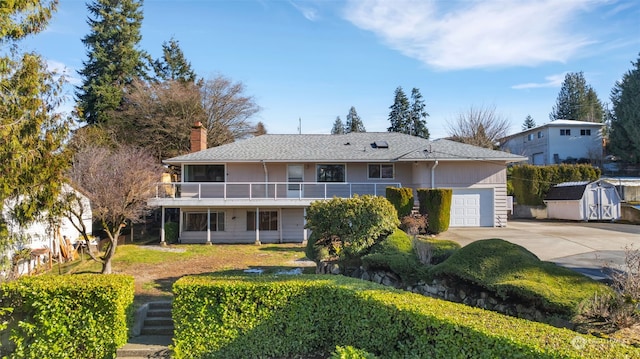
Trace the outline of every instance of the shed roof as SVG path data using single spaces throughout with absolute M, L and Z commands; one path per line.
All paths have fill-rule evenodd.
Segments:
M 550 188 L 544 200 L 580 200 L 583 196 L 586 188 L 589 182 L 575 182 L 571 183 L 567 183 L 559 184 L 555 186 Z

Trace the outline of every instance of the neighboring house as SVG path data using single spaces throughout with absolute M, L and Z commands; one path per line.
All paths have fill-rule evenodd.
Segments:
M 59 251 L 61 241 L 67 237 L 72 244 L 77 241 L 82 234 L 75 228 L 74 223 L 78 223 L 78 219 L 71 220 L 64 217 L 50 223 L 45 219 L 46 213 L 43 214 L 43 219 L 35 221 L 26 226 L 20 226 L 16 221 L 11 219 L 10 213 L 14 205 L 9 199 L 3 208 L 4 212 L 4 218 L 7 219 L 7 224 L 10 235 L 19 240 L 13 246 L 5 255 L 11 257 L 15 251 L 27 248 L 31 249 L 33 253 L 38 253 L 42 255 L 50 253 L 55 257 Z M 91 207 L 89 199 L 80 192 L 65 184 L 62 189 L 63 193 L 67 193 L 72 192 L 80 198 L 83 216 L 82 221 L 90 231 L 92 227 L 92 216 Z M 29 266 L 28 263 L 24 263 L 19 269 L 19 274 L 24 274 Z M 33 261 L 37 260 L 36 256 L 32 256 Z
M 545 165 L 565 163 L 588 162 L 592 163 L 602 160 L 603 154 L 603 147 L 602 130 L 605 124 L 599 123 L 569 120 L 555 120 L 546 124 L 508 136 L 499 140 L 501 150 L 528 157 L 528 163 L 536 165 Z
M 305 210 L 313 201 L 342 197 L 370 194 L 384 196 L 388 186 L 419 188 L 453 188 L 451 226 L 506 226 L 507 219 L 506 163 L 525 160 L 520 156 L 444 140 L 431 141 L 399 133 L 352 133 L 341 135 L 312 135 L 298 134 L 264 135 L 205 150 L 206 139 L 203 128 L 196 128 L 192 134 L 192 153 L 166 160 L 166 164 L 180 167 L 181 182 L 158 184 L 156 197 L 149 200 L 149 205 L 179 209 L 179 239 L 181 243 L 205 243 L 302 242 L 306 240 Z M 160 239 L 164 242 L 164 209 Z
M 551 188 L 545 197 L 544 201 L 547 207 L 547 214 L 549 219 L 561 219 L 586 221 L 593 220 L 616 220 L 620 218 L 621 212 L 621 200 L 615 186 L 603 180 L 599 180 L 592 182 L 568 182 L 559 184 Z

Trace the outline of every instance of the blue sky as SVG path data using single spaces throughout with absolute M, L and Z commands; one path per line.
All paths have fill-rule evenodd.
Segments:
M 547 123 L 566 72 L 582 72 L 603 102 L 608 102 L 611 88 L 638 58 L 640 48 L 640 1 L 634 0 L 445 1 L 367 0 L 342 1 L 332 0 L 287 1 L 251 0 L 146 0 L 143 4 L 144 17 L 140 47 L 156 58 L 160 56 L 162 42 L 175 37 L 198 75 L 206 78 L 221 74 L 243 83 L 247 91 L 263 109 L 253 121 L 263 121 L 269 133 L 297 133 L 300 118 L 302 133 L 329 133 L 337 115 L 344 121 L 351 105 L 355 107 L 368 132 L 386 131 L 395 89 L 400 85 L 408 96 L 414 86 L 421 90 L 428 112 L 427 125 L 433 138 L 447 137 L 447 124 L 472 106 L 495 106 L 497 113 L 512 122 L 512 132 L 518 132 L 526 116 L 531 115 L 538 125 Z M 66 72 L 71 84 L 79 84 L 77 72 L 86 58 L 86 50 L 81 40 L 89 31 L 85 1 L 61 0 L 59 8 L 46 31 L 21 42 L 22 49 L 39 52 L 46 58 L 51 68 Z M 69 86 L 68 97 L 72 99 L 74 90 Z

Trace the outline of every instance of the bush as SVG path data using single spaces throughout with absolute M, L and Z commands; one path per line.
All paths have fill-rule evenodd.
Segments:
M 565 182 L 586 181 L 593 181 L 598 179 L 601 174 L 601 170 L 590 165 L 582 164 L 574 165 L 564 164 L 558 165 L 540 166 L 526 164 L 512 166 L 510 170 L 511 174 L 510 180 L 512 184 L 512 188 L 515 199 L 518 204 L 529 205 L 540 205 L 544 204 L 543 200 L 551 187 L 556 184 Z
M 427 229 L 427 220 L 426 216 L 418 213 L 412 214 L 402 217 L 401 220 L 400 228 L 408 234 L 412 236 L 418 235 L 420 233 L 426 233 Z
M 375 355 L 369 353 L 363 350 L 355 348 L 351 346 L 341 347 L 343 346 L 337 346 L 335 352 L 331 355 L 330 359 L 378 359 Z
M 10 354 L 10 358 L 114 358 L 117 348 L 125 344 L 128 338 L 128 332 L 133 320 L 133 312 L 134 282 L 132 277 L 121 275 L 68 275 L 64 276 L 49 276 L 27 277 L 0 285 L 0 313 L 4 313 L 0 320 L 5 323 L 10 331 L 8 347 L 0 348 L 3 355 Z M 6 338 L 8 333 L 0 331 L 0 337 Z
M 416 240 L 420 243 L 427 243 L 429 246 L 432 253 L 430 264 L 435 265 L 444 262 L 448 258 L 454 253 L 461 248 L 460 244 L 454 241 L 437 239 L 438 238 L 418 237 Z
M 410 214 L 413 208 L 414 204 L 413 191 L 411 188 L 405 187 L 398 188 L 394 187 L 386 187 L 386 196 L 387 200 L 392 203 L 396 210 L 400 219 Z
M 398 275 L 405 284 L 411 284 L 415 283 L 423 272 L 418 258 L 414 252 L 412 244 L 412 238 L 398 228 L 395 232 L 371 248 L 371 253 L 362 257 L 362 264 L 365 269 L 390 271 Z
M 181 278 L 174 285 L 173 315 L 175 327 L 173 352 L 175 358 L 282 358 L 327 356 L 338 346 L 352 346 L 382 358 L 631 358 L 640 356 L 640 350 L 611 341 L 579 334 L 575 332 L 463 305 L 387 288 L 377 284 L 340 276 L 305 275 L 301 277 L 283 277 L 267 276 L 233 277 L 195 276 Z M 585 345 L 570 345 L 577 340 Z
M 311 230 L 307 245 L 306 253 L 309 259 L 316 261 L 330 258 L 342 260 L 359 257 L 363 254 L 375 243 L 394 231 L 399 224 L 396 210 L 390 202 L 384 198 L 369 195 L 355 196 L 349 199 L 341 198 L 334 198 L 328 201 L 314 201 L 307 210 L 307 227 Z M 325 248 L 327 258 L 320 258 L 318 254 L 323 253 L 319 248 Z
M 428 232 L 436 234 L 444 232 L 449 228 L 451 206 L 452 194 L 452 189 L 417 189 L 420 206 L 420 213 L 428 216 L 428 221 L 427 228 Z
M 608 287 L 572 270 L 558 266 L 552 263 L 540 261 L 535 255 L 522 247 L 500 239 L 489 239 L 473 242 L 458 250 L 449 258 L 442 263 L 433 267 L 430 272 L 430 276 L 453 278 L 476 285 L 489 290 L 504 299 L 511 298 L 519 301 L 524 304 L 529 303 L 538 308 L 545 311 L 567 317 L 577 314 L 579 304 L 597 292 L 608 291 Z
M 165 231 L 165 239 L 166 243 L 177 243 L 179 236 L 179 224 L 175 222 L 167 222 L 164 227 Z

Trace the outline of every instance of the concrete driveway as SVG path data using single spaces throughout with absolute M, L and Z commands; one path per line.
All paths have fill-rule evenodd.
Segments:
M 547 221 L 525 220 L 510 220 L 506 228 L 451 228 L 438 238 L 455 240 L 463 246 L 476 240 L 492 238 L 500 238 L 524 247 L 538 256 L 541 260 L 548 261 L 573 269 L 598 280 L 607 278 L 602 268 L 606 266 L 615 269 L 623 269 L 626 247 L 640 250 L 640 225 L 634 225 L 611 223 Z

